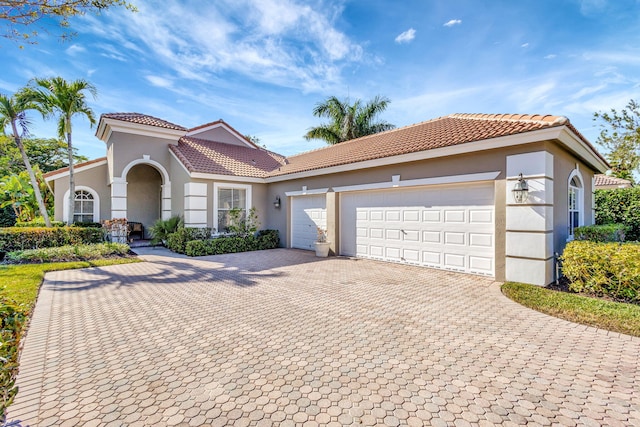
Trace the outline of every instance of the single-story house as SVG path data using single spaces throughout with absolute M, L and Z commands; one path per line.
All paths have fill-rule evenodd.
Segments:
M 186 226 L 225 229 L 230 208 L 256 208 L 262 227 L 279 230 L 283 247 L 312 250 L 318 227 L 326 229 L 333 254 L 405 263 L 489 276 L 501 281 L 516 281 L 544 285 L 554 281 L 555 257 L 572 238 L 574 227 L 593 223 L 594 175 L 608 170 L 608 163 L 564 116 L 455 114 L 291 156 L 282 156 L 256 145 L 221 119 L 190 129 L 151 116 L 135 113 L 102 114 L 96 134 L 106 145 L 106 157 L 76 165 L 75 220 L 92 221 L 123 217 L 149 227 L 156 219 L 182 215 Z M 55 219 L 65 219 L 69 196 L 67 168 L 44 175 L 55 194 Z
M 624 179 L 606 175 L 604 174 L 595 174 L 595 182 L 594 184 L 595 190 L 604 189 L 608 189 L 629 188 L 633 186 L 631 181 Z

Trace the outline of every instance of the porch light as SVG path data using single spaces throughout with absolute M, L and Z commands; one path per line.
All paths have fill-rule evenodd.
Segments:
M 527 182 L 523 177 L 523 173 L 520 173 L 518 180 L 515 185 L 512 191 L 513 193 L 514 199 L 516 203 L 523 203 L 527 201 L 528 197 L 529 190 Z
M 275 201 L 273 203 L 275 208 L 280 208 L 281 204 L 281 200 L 279 196 L 276 196 Z

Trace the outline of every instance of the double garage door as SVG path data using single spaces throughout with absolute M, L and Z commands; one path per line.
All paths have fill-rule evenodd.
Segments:
M 493 182 L 480 184 L 448 185 L 372 191 L 342 192 L 340 199 L 340 254 L 344 255 L 398 262 L 492 276 L 494 272 L 495 245 L 494 238 L 494 197 Z M 292 246 L 307 249 L 312 247 L 313 239 L 308 243 L 309 235 L 303 242 L 296 230 L 303 230 L 304 217 L 309 223 L 314 221 L 309 214 L 316 218 L 316 222 L 326 224 L 326 213 L 323 196 L 295 198 L 292 207 Z M 306 207 L 306 212 L 301 208 L 304 203 Z

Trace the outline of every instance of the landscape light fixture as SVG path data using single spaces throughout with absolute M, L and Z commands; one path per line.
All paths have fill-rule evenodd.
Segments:
M 519 204 L 526 202 L 528 198 L 529 194 L 529 190 L 527 182 L 524 178 L 522 173 L 520 173 L 517 181 L 512 191 L 514 198 L 515 202 Z

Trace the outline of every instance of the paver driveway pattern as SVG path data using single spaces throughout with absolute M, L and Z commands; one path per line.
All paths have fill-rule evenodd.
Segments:
M 33 426 L 296 425 L 456 425 L 524 424 L 533 425 L 640 425 L 640 340 L 559 320 L 519 306 L 500 294 L 499 284 L 486 278 L 372 261 L 341 258 L 317 259 L 309 252 L 281 249 L 194 259 L 146 256 L 150 262 L 47 274 L 26 341 L 19 380 L 21 390 L 8 418 Z

